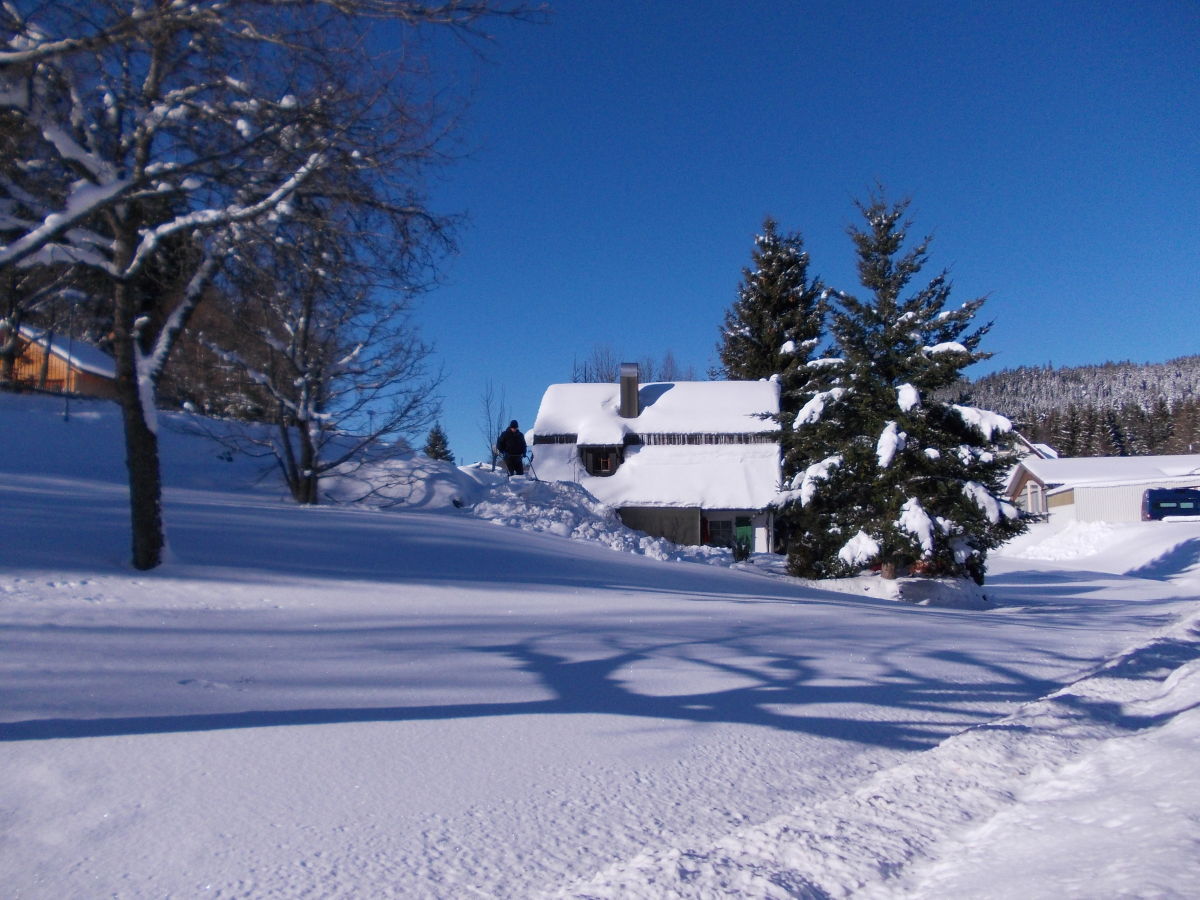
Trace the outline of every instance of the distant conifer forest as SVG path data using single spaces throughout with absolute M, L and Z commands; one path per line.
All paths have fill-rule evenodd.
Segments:
M 1070 367 L 1022 367 L 996 371 L 961 387 L 972 404 L 1004 414 L 1028 441 L 1050 445 L 1061 456 L 1121 456 L 1200 453 L 1200 354 L 1157 363 L 1142 364 L 1126 362 Z

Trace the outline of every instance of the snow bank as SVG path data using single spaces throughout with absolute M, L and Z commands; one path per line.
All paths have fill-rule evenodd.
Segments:
M 723 548 L 682 546 L 632 530 L 623 524 L 613 508 L 602 503 L 577 484 L 569 482 L 541 482 L 518 476 L 494 484 L 485 496 L 474 505 L 471 512 L 477 517 L 503 525 L 597 543 L 624 552 L 637 554 L 660 560 L 681 560 L 729 565 L 732 561 L 731 551 Z

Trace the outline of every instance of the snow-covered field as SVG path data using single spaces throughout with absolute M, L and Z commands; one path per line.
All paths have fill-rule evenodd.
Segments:
M 299 509 L 243 460 L 222 461 L 217 447 L 162 422 L 170 562 L 149 574 L 130 570 L 119 424 L 110 407 L 74 403 L 64 423 L 61 402 L 0 395 L 0 895 L 17 898 L 166 897 L 947 897 L 1200 897 L 1200 523 L 1043 527 L 993 557 L 985 610 L 896 602 L 875 578 L 811 585 L 781 577 L 769 557 L 735 568 L 721 551 L 686 551 L 627 532 L 579 491 L 412 459 L 330 487 L 343 500 L 390 481 L 366 502 Z

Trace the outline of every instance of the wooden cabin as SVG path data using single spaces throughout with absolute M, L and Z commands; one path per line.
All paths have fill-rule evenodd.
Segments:
M 10 376 L 0 369 L 0 384 L 19 390 L 35 390 L 109 399 L 115 399 L 115 367 L 112 359 L 94 346 L 80 341 L 28 326 L 21 325 L 15 337 L 17 347 Z M 0 343 L 7 342 L 9 335 L 0 331 Z

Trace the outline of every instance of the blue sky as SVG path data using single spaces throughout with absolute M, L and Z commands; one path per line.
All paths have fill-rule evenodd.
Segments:
M 996 356 L 971 374 L 1023 365 L 1071 365 L 1116 360 L 1155 361 L 1200 352 L 1200 5 L 1190 0 L 1131 2 L 665 2 L 559 0 L 546 24 L 495 23 L 487 57 L 458 73 L 474 95 L 458 137 L 469 153 L 442 173 L 432 192 L 435 208 L 468 217 L 459 232 L 460 252 L 444 269 L 445 284 L 419 301 L 417 318 L 446 370 L 443 424 L 462 463 L 483 454 L 482 398 L 489 379 L 524 428 L 531 426 L 545 385 L 571 379 L 573 363 L 605 345 L 623 360 L 672 354 L 702 375 L 715 363 L 718 334 L 765 214 L 803 234 L 815 274 L 853 293 L 857 287 L 847 227 L 855 220 L 854 202 L 882 183 L 891 198 L 909 197 L 916 232 L 933 234 L 928 275 L 948 266 L 955 285 L 952 302 L 988 295 L 982 316 L 996 323 L 984 346 Z

